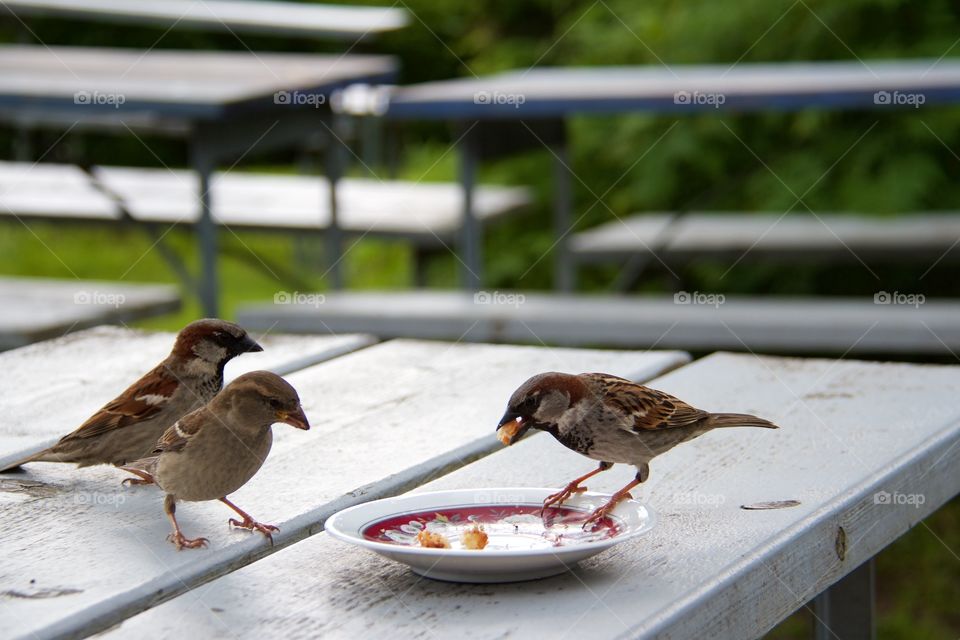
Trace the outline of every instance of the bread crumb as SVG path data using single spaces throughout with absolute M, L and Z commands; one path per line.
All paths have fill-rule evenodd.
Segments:
M 421 547 L 428 548 L 451 548 L 449 542 L 446 537 L 441 534 L 431 532 L 424 529 L 419 532 L 416 538 Z
M 480 550 L 484 549 L 488 542 L 488 536 L 481 526 L 475 524 L 472 528 L 464 532 L 461 537 L 462 544 L 465 549 L 474 550 Z
M 513 439 L 520 429 L 521 423 L 518 419 L 505 424 L 498 429 L 496 435 L 498 439 L 503 445 L 508 446 L 511 444 Z

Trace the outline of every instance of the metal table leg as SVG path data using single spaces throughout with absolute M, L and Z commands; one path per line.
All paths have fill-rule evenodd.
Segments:
M 572 192 L 566 136 L 564 131 L 563 140 L 551 147 L 554 157 L 554 186 L 555 190 L 553 211 L 554 231 L 556 241 L 555 250 L 555 288 L 562 292 L 571 292 L 575 287 L 575 269 L 569 249 L 569 237 L 572 232 Z
M 198 176 L 198 193 L 200 208 L 200 215 L 197 225 L 197 233 L 200 256 L 200 268 L 199 281 L 200 301 L 204 315 L 208 317 L 219 317 L 217 258 L 217 231 L 212 216 L 211 178 L 214 168 L 214 162 L 210 154 L 196 145 L 191 150 L 191 163 Z
M 461 156 L 460 179 L 463 195 L 463 217 L 460 238 L 460 253 L 462 275 L 461 280 L 463 288 L 467 290 L 476 290 L 480 288 L 482 280 L 482 240 L 474 209 L 474 196 L 478 159 L 477 144 L 474 133 L 470 131 L 464 135 L 461 145 Z
M 814 622 L 814 636 L 816 640 L 875 640 L 875 625 L 874 604 L 875 600 L 874 579 L 874 560 L 870 559 L 814 599 L 814 612 L 817 618 Z
M 329 188 L 329 201 L 330 221 L 325 237 L 326 252 L 329 265 L 328 270 L 330 275 L 332 288 L 336 290 L 344 288 L 342 263 L 344 258 L 342 243 L 342 230 L 339 223 L 339 216 L 337 188 L 343 171 L 343 156 L 342 152 L 343 124 L 341 116 L 334 116 L 332 122 L 332 134 L 326 153 L 326 171 Z

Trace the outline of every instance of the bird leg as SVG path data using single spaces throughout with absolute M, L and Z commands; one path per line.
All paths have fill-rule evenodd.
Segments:
M 175 506 L 176 498 L 171 494 L 167 494 L 164 501 L 164 508 L 165 512 L 171 521 L 175 531 L 166 538 L 175 545 L 179 551 L 185 548 L 197 548 L 205 546 L 208 541 L 206 538 L 201 537 L 194 539 L 189 539 L 184 536 L 175 518 Z
M 232 518 L 228 521 L 230 525 L 250 530 L 255 530 L 260 532 L 273 544 L 271 531 L 279 531 L 278 527 L 273 525 L 265 524 L 255 521 L 251 516 L 231 502 L 225 496 L 219 499 L 225 504 L 241 516 L 244 520 L 240 521 Z
M 155 484 L 154 478 L 147 472 L 127 467 L 118 467 L 121 469 L 139 477 L 137 478 L 127 478 L 122 480 L 121 484 L 130 486 Z
M 579 493 L 587 490 L 587 488 L 578 486 L 583 482 L 595 475 L 612 467 L 612 463 L 606 462 L 601 462 L 598 468 L 571 481 L 564 489 L 547 497 L 544 501 L 540 514 L 542 517 L 546 509 L 556 504 L 559 504 L 566 500 L 575 493 Z
M 627 499 L 632 499 L 630 490 L 645 481 L 649 474 L 649 467 L 645 463 L 639 470 L 634 479 L 624 487 L 613 494 L 610 499 L 603 505 L 595 510 L 591 514 L 583 524 L 583 530 L 594 529 L 599 522 L 610 514 L 620 501 Z

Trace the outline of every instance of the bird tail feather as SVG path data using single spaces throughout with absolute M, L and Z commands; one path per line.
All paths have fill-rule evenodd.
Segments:
M 775 429 L 780 428 L 768 420 L 747 414 L 725 413 L 716 413 L 710 415 L 706 425 L 711 428 L 736 427 L 758 427 Z
M 1 463 L 0 473 L 3 473 L 15 470 L 25 464 L 32 462 L 60 462 L 64 461 L 64 456 L 54 452 L 49 448 L 40 451 L 32 453 L 24 457 L 8 462 L 5 461 Z

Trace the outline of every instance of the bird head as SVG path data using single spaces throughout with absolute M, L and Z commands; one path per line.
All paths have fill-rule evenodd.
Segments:
M 514 392 L 509 401 L 507 409 L 497 426 L 497 437 L 505 445 L 509 445 L 519 439 L 531 428 L 555 432 L 563 415 L 586 394 L 585 384 L 575 375 L 553 372 L 549 372 L 536 375 L 525 382 Z
M 236 324 L 218 319 L 203 319 L 192 322 L 179 332 L 173 353 L 183 359 L 198 358 L 209 363 L 222 364 L 243 353 L 263 351 L 262 347 L 248 335 L 244 329 Z
M 234 412 L 245 417 L 244 422 L 258 428 L 267 428 L 275 423 L 282 423 L 304 430 L 309 430 L 310 426 L 302 407 L 296 390 L 280 376 L 266 371 L 256 371 L 240 375 L 221 392 L 222 400 L 231 404 Z

